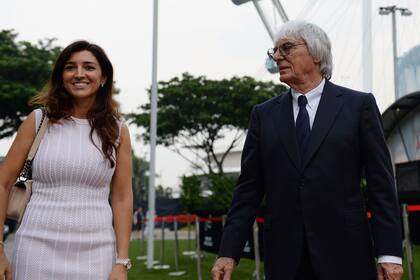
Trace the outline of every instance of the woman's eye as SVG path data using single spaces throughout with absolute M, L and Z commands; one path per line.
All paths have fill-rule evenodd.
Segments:
M 72 65 L 66 65 L 64 68 L 64 70 L 68 71 L 74 69 L 74 66 Z

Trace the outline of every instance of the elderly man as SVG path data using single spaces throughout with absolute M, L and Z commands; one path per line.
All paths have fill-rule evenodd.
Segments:
M 291 88 L 287 93 L 255 106 L 252 112 L 247 138 L 243 149 L 241 171 L 225 226 L 218 258 L 212 270 L 213 280 L 229 280 L 233 269 L 239 259 L 261 201 L 265 196 L 264 249 L 266 280 L 355 280 L 400 279 L 402 274 L 401 260 L 402 246 L 399 207 L 397 201 L 391 161 L 384 138 L 380 114 L 372 94 L 359 92 L 333 84 L 329 80 L 332 73 L 332 60 L 330 40 L 324 31 L 316 25 L 301 20 L 285 23 L 278 34 L 275 47 L 267 53 L 278 65 L 280 80 Z M 367 200 L 363 194 L 361 187 L 362 173 L 367 179 Z M 368 222 L 367 211 L 371 211 L 371 218 Z

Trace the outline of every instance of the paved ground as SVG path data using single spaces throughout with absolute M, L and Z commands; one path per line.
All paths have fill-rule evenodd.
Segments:
M 11 235 L 10 234 L 5 242 L 5 253 L 10 261 L 13 254 L 13 248 L 14 244 L 15 236 L 16 235 L 12 234 Z M 170 231 L 169 229 L 165 229 L 164 233 L 165 239 L 166 240 L 174 240 L 175 236 L 174 231 Z M 181 239 L 187 240 L 188 238 L 188 232 L 187 230 L 183 230 L 178 232 L 178 237 L 181 241 Z M 139 239 L 140 237 L 140 232 L 138 231 L 133 231 L 132 234 L 131 238 L 132 240 Z M 160 240 L 162 233 L 161 229 L 156 229 L 155 232 L 155 240 Z M 190 235 L 191 240 L 195 240 L 195 233 L 191 230 Z M 145 236 L 146 241 L 147 240 L 147 236 Z
M 174 240 L 175 238 L 175 232 L 165 228 L 164 233 L 165 240 Z M 180 230 L 182 231 L 178 231 L 178 239 L 181 240 L 187 240 L 188 238 L 188 231 L 186 230 Z M 141 238 L 140 237 L 140 232 L 138 231 L 133 231 L 132 234 L 131 238 L 132 240 Z M 162 233 L 161 229 L 156 229 L 155 232 L 155 239 L 160 239 L 162 235 Z M 195 232 L 191 231 L 190 232 L 190 238 L 191 240 L 195 240 Z M 143 237 L 147 239 L 147 236 L 146 235 Z

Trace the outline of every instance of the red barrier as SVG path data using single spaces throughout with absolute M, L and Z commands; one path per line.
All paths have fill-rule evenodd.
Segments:
M 420 210 L 420 205 L 408 205 L 408 212 L 419 212 Z
M 263 224 L 264 222 L 264 218 L 258 217 L 256 219 L 257 223 L 259 223 Z
M 178 223 L 180 223 L 195 222 L 196 216 L 197 215 L 178 215 L 174 216 L 156 216 L 155 218 L 155 222 L 161 222 L 162 220 L 166 223 L 172 223 L 176 217 Z M 148 218 L 143 219 L 147 222 L 148 220 Z
M 186 215 L 166 216 L 158 216 L 155 218 L 155 222 L 161 222 L 162 220 L 166 223 L 173 223 L 174 219 L 176 218 L 178 223 L 186 223 L 190 222 L 191 223 L 195 222 L 196 217 L 195 213 L 190 215 Z M 199 217 L 199 221 L 202 222 L 222 222 L 224 218 L 220 217 Z M 408 212 L 420 212 L 420 205 L 408 205 Z M 256 220 L 259 223 L 263 224 L 265 219 L 261 217 L 257 217 Z M 369 212 L 368 211 L 367 215 L 369 219 L 372 217 L 371 213 Z M 147 218 L 145 218 L 145 221 L 147 221 Z

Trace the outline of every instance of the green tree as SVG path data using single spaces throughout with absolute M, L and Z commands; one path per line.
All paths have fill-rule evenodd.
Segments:
M 173 192 L 171 188 L 169 187 L 163 187 L 162 185 L 158 185 L 155 190 L 156 196 L 156 197 L 161 198 L 172 198 L 173 196 Z
M 201 181 L 200 177 L 196 175 L 190 176 L 183 176 L 181 186 L 180 185 L 181 191 L 180 198 L 182 206 L 187 213 L 194 213 L 194 211 L 198 209 L 201 204 L 203 199 L 201 195 Z
M 184 73 L 181 78 L 176 77 L 169 80 L 158 82 L 158 112 L 157 141 L 173 150 L 205 174 L 223 173 L 223 162 L 231 150 L 236 147 L 245 134 L 251 109 L 255 104 L 263 102 L 285 90 L 284 86 L 268 82 L 257 81 L 250 77 L 234 77 L 230 79 L 216 80 L 211 80 L 203 76 L 194 77 L 188 73 Z M 132 122 L 141 127 L 146 128 L 146 132 L 143 134 L 144 140 L 149 141 L 150 111 L 150 103 L 140 106 L 144 113 L 128 115 Z M 214 149 L 220 142 L 227 143 L 226 147 L 219 155 Z M 185 151 L 193 153 L 194 157 L 189 157 Z
M 12 30 L 4 30 L 0 32 L 0 139 L 13 135 L 21 123 L 23 119 L 32 109 L 28 104 L 29 99 L 41 90 L 46 83 L 50 75 L 53 64 L 61 49 L 53 44 L 55 39 L 46 39 L 34 44 L 24 41 L 17 42 L 17 34 Z
M 149 164 L 146 160 L 136 156 L 132 152 L 132 169 L 133 171 L 132 182 L 134 201 L 134 205 L 137 207 L 141 205 L 141 202 L 147 201 L 147 195 L 148 177 L 147 173 L 149 169 Z
M 234 189 L 237 180 L 237 176 L 232 176 L 224 174 L 210 174 L 208 178 L 210 182 L 210 189 L 212 193 L 210 197 L 214 210 L 225 210 L 229 208 L 233 194 Z

